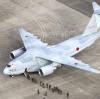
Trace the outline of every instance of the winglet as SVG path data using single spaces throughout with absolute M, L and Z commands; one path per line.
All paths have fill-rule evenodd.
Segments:
M 96 0 L 93 0 L 92 4 L 94 12 L 94 14 L 100 14 L 100 6 L 94 1 Z

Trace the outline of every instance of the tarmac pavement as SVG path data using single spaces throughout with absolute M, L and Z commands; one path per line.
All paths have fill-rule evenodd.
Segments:
M 37 35 L 43 41 L 48 43 L 49 44 L 56 44 L 69 38 L 79 34 L 83 32 L 90 18 L 87 16 L 90 16 L 92 10 L 90 8 L 90 3 L 92 3 L 88 0 L 82 1 L 84 0 L 76 0 L 76 2 L 66 0 L 62 0 L 63 2 L 62 3 L 58 1 L 54 0 L 0 0 L 0 99 L 42 99 L 45 89 L 41 88 L 39 84 L 35 84 L 26 79 L 23 75 L 15 76 L 17 77 L 11 78 L 3 74 L 3 70 L 8 62 L 10 61 L 9 54 L 12 50 L 16 49 L 23 46 L 23 44 L 19 35 L 18 34 L 18 29 L 19 27 L 23 27 L 27 30 L 35 35 Z M 47 83 L 51 83 L 54 87 L 55 85 L 62 89 L 65 93 L 69 91 L 69 99 L 100 99 L 100 75 L 98 75 L 91 73 L 68 67 L 69 68 L 63 67 L 59 69 L 51 75 L 46 77 L 40 77 L 39 75 L 35 75 L 34 77 Z M 95 44 L 85 50 L 77 55 L 75 57 L 87 63 L 100 70 L 100 39 L 98 39 L 95 43 Z M 65 95 L 60 95 L 49 92 L 48 93 L 47 99 L 56 99 L 54 98 L 63 99 L 67 99 Z M 41 93 L 39 96 L 35 90 L 40 89 Z M 79 5 L 82 4 L 82 6 Z

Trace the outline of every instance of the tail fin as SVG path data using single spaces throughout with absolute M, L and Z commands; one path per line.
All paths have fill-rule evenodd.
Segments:
M 91 18 L 89 23 L 86 28 L 83 34 L 82 33 L 83 36 L 91 34 L 97 32 L 100 27 L 100 6 L 94 1 L 92 4 L 94 12 Z
M 95 15 L 96 14 L 100 14 L 100 7 L 94 0 L 92 4 Z

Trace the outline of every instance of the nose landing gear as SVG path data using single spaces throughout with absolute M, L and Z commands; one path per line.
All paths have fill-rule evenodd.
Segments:
M 10 75 L 8 76 L 14 78 L 14 75 Z
M 27 67 L 24 72 L 24 75 L 29 81 L 30 77 L 30 76 L 27 70 Z

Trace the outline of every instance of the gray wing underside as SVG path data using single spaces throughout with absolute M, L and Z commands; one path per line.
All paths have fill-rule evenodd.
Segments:
M 19 31 L 20 35 L 26 49 L 33 47 L 44 46 L 48 45 L 46 44 L 48 43 L 44 43 L 35 36 L 32 34 L 26 31 L 22 28 L 20 28 Z
M 69 66 L 77 68 L 82 70 L 89 71 L 95 73 L 100 73 L 100 71 L 93 68 L 88 64 L 83 63 L 83 62 L 72 57 L 66 56 L 62 56 L 54 54 L 50 54 L 50 55 L 43 54 L 41 53 L 38 57 L 44 58 L 44 59 L 56 62 L 61 64 L 65 64 L 65 66 Z

